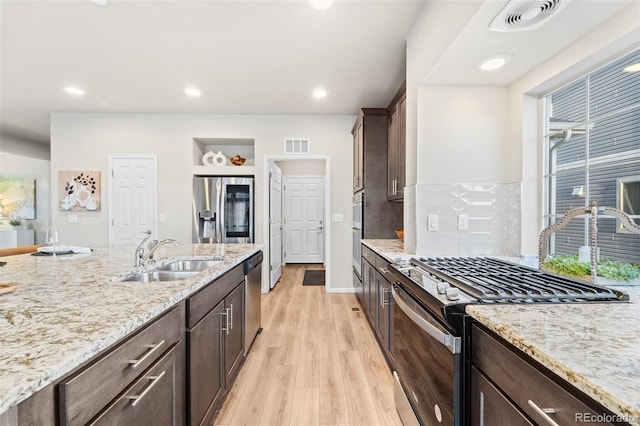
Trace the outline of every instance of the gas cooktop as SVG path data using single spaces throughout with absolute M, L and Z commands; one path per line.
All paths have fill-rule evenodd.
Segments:
M 621 302 L 629 300 L 629 296 L 625 293 L 609 288 L 562 276 L 541 270 L 494 258 L 480 257 L 421 257 L 410 259 L 410 266 L 395 265 L 395 269 L 439 300 L 442 305 L 476 303 L 537 303 Z

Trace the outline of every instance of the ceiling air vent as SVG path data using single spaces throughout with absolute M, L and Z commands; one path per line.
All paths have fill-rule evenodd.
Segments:
M 310 154 L 310 139 L 303 139 L 297 138 L 295 139 L 284 139 L 284 154 Z
M 490 24 L 489 29 L 493 31 L 503 31 L 501 32 L 531 30 L 539 27 L 543 24 L 564 7 L 571 0 L 511 0 L 498 14 Z

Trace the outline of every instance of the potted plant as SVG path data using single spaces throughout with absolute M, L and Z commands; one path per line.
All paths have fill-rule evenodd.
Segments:
M 21 228 L 22 226 L 22 221 L 19 219 L 11 219 L 9 223 L 12 227 L 17 228 Z

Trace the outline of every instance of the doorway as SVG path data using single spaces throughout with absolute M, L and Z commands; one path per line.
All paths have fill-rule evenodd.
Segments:
M 157 159 L 155 155 L 110 155 L 108 176 L 109 188 L 109 244 L 137 244 L 142 240 L 144 231 L 151 230 L 153 235 L 156 235 L 157 227 L 156 219 L 157 203 Z
M 284 263 L 324 263 L 324 176 L 283 176 L 283 208 L 284 240 Z
M 326 276 L 325 291 L 331 291 L 331 262 L 328 250 L 331 240 L 330 212 L 330 157 L 311 155 L 293 157 L 285 155 L 281 156 L 264 156 L 264 181 L 269 183 L 269 190 L 264 192 L 263 221 L 270 225 L 264 227 L 265 257 L 269 262 L 265 262 L 263 276 L 269 276 L 269 279 L 263 280 L 263 293 L 267 293 L 276 284 L 272 281 L 282 273 L 280 268 L 287 263 L 315 263 L 324 266 Z M 302 212 L 304 203 L 315 205 L 321 201 L 320 207 L 313 209 L 315 217 L 320 219 L 313 224 L 313 238 L 304 240 L 302 233 L 307 232 L 307 238 L 312 230 L 307 223 L 307 229 L 299 228 L 293 230 L 297 235 L 292 238 L 289 234 L 287 207 L 294 212 Z M 286 205 L 284 186 L 287 180 L 298 180 L 297 186 L 302 183 L 301 179 L 319 180 L 321 184 L 312 185 L 316 194 L 308 199 L 301 196 L 295 200 L 299 207 Z M 277 185 L 274 175 L 274 165 L 280 172 L 281 184 L 278 190 L 272 187 Z M 306 250 L 308 254 L 313 252 L 313 257 L 297 257 L 304 252 L 302 244 L 315 250 Z M 279 230 L 277 224 L 279 219 L 276 213 L 280 214 L 281 220 Z M 273 204 L 280 199 L 279 207 Z M 293 257 L 289 247 L 294 247 Z M 301 195 L 303 191 L 296 195 Z

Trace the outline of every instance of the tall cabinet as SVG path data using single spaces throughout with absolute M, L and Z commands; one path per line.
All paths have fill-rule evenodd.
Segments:
M 401 87 L 390 104 L 388 110 L 389 110 L 388 133 L 387 186 L 387 199 L 393 201 L 403 201 L 405 182 L 406 154 L 406 96 L 405 83 Z
M 352 132 L 354 139 L 354 193 L 364 191 L 363 239 L 377 239 L 396 238 L 395 231 L 403 228 L 403 215 L 402 204 L 389 202 L 387 198 L 387 186 L 388 115 L 388 108 L 366 108 L 361 110 L 355 123 Z

